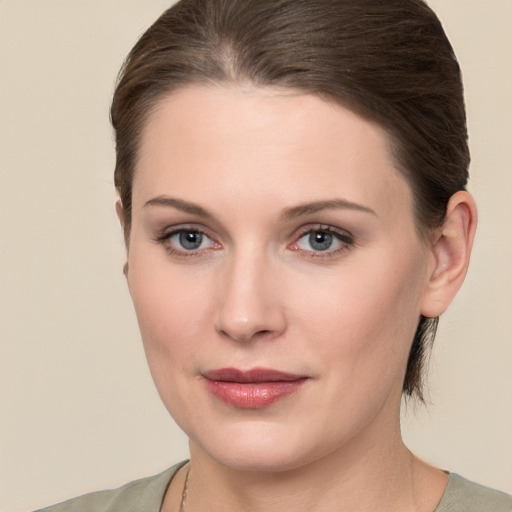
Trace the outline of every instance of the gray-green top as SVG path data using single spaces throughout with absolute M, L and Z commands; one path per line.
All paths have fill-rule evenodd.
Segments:
M 187 461 L 178 464 L 157 475 L 134 481 L 119 488 L 90 493 L 35 512 L 159 512 L 162 504 L 165 493 L 174 475 Z M 512 496 L 469 481 L 456 474 L 450 473 L 448 485 L 439 505 L 434 512 L 512 512 Z

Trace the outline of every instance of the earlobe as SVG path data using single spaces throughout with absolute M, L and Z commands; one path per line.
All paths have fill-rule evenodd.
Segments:
M 467 272 L 472 247 L 477 223 L 477 214 L 476 207 L 473 197 L 468 192 L 460 191 L 451 197 L 447 207 L 445 219 L 432 244 L 433 265 L 429 277 L 429 281 L 423 298 L 421 315 L 428 317 L 437 317 L 445 311 L 461 287 Z

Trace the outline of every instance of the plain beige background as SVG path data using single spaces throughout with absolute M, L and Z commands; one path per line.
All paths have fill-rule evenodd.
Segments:
M 160 0 L 0 0 L 0 309 L 0 511 L 23 511 L 159 471 L 187 455 L 186 439 L 173 424 L 159 400 L 147 370 L 136 323 L 121 271 L 124 258 L 121 232 L 114 217 L 113 148 L 108 109 L 116 74 L 124 56 L 144 29 L 171 2 Z M 479 203 L 480 225 L 469 276 L 462 292 L 443 319 L 431 363 L 429 408 L 410 409 L 404 416 L 404 434 L 411 447 L 429 461 L 473 479 L 512 492 L 512 264 L 512 65 L 512 0 L 430 0 L 446 27 L 464 69 L 473 159 L 471 189 Z

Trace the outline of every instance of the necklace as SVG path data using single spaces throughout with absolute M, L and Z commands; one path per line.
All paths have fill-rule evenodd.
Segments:
M 189 477 L 190 473 L 190 465 L 189 465 L 183 489 L 182 496 L 180 504 L 179 512 L 185 512 L 186 498 L 188 490 Z

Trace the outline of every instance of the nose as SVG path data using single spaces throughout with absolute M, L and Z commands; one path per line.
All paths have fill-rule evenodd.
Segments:
M 284 305 L 281 299 L 278 276 L 279 272 L 270 262 L 262 257 L 252 255 L 247 257 L 235 257 L 226 262 L 218 284 L 218 302 L 215 321 L 215 329 L 222 336 L 238 342 L 247 342 L 257 339 L 275 339 L 286 330 L 287 324 Z

